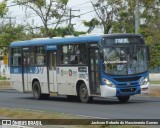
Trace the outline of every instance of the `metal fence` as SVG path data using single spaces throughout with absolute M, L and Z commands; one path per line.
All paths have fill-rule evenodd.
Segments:
M 158 67 L 155 67 L 151 69 L 149 69 L 149 73 L 160 73 L 160 66 L 156 66 Z

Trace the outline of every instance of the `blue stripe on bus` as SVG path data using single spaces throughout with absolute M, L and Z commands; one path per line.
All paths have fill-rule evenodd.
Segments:
M 44 72 L 44 67 L 31 67 L 28 69 L 28 73 L 33 74 L 43 74 Z
M 29 68 L 24 68 L 23 71 L 24 73 L 33 74 L 43 74 L 44 72 L 44 67 L 27 67 Z M 10 73 L 13 74 L 21 74 L 22 72 L 22 67 L 11 67 L 10 69 Z
M 18 66 L 20 67 L 10 67 L 10 74 L 18 74 L 22 73 L 22 67 Z

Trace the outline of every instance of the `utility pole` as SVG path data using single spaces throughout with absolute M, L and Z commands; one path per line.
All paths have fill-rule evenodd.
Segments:
M 70 8 L 69 13 L 69 25 L 67 26 L 71 27 L 73 25 L 72 22 L 72 18 L 76 17 L 80 17 L 78 16 L 72 15 L 72 11 L 81 11 L 79 10 L 72 10 L 72 8 Z
M 135 0 L 136 4 L 135 9 L 135 33 L 139 33 L 140 26 L 140 22 L 139 11 L 139 0 Z
M 71 26 L 72 14 L 72 9 L 70 7 L 69 14 L 69 28 Z
M 79 10 L 72 10 L 72 8 L 70 8 L 69 11 L 69 23 L 68 26 L 70 35 L 69 33 L 70 36 L 71 32 L 73 35 L 73 25 L 75 24 L 72 24 L 72 18 L 77 17 L 81 17 L 79 16 L 72 15 L 72 12 L 75 11 L 81 11 Z

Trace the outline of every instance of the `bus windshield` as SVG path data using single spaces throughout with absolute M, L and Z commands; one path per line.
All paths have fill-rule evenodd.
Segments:
M 115 47 L 111 46 L 105 47 L 103 48 L 104 56 L 103 66 L 104 68 L 104 72 L 108 74 L 115 75 L 129 75 L 141 73 L 147 71 L 147 57 L 146 48 L 145 46 L 141 46 L 135 45 L 133 46 L 117 46 Z

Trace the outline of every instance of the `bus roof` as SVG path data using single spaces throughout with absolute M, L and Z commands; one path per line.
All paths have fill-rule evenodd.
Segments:
M 74 43 L 90 42 L 92 42 L 101 41 L 102 37 L 120 36 L 143 36 L 139 34 L 108 34 L 104 35 L 93 35 L 95 36 L 91 35 L 82 36 L 72 37 L 67 37 L 53 38 L 55 37 L 51 38 L 45 38 L 47 39 L 42 38 L 41 40 L 41 38 L 34 40 L 35 39 L 31 40 L 21 41 L 13 42 L 9 45 L 12 47 L 31 46 L 36 46 L 51 45 L 63 44 Z

